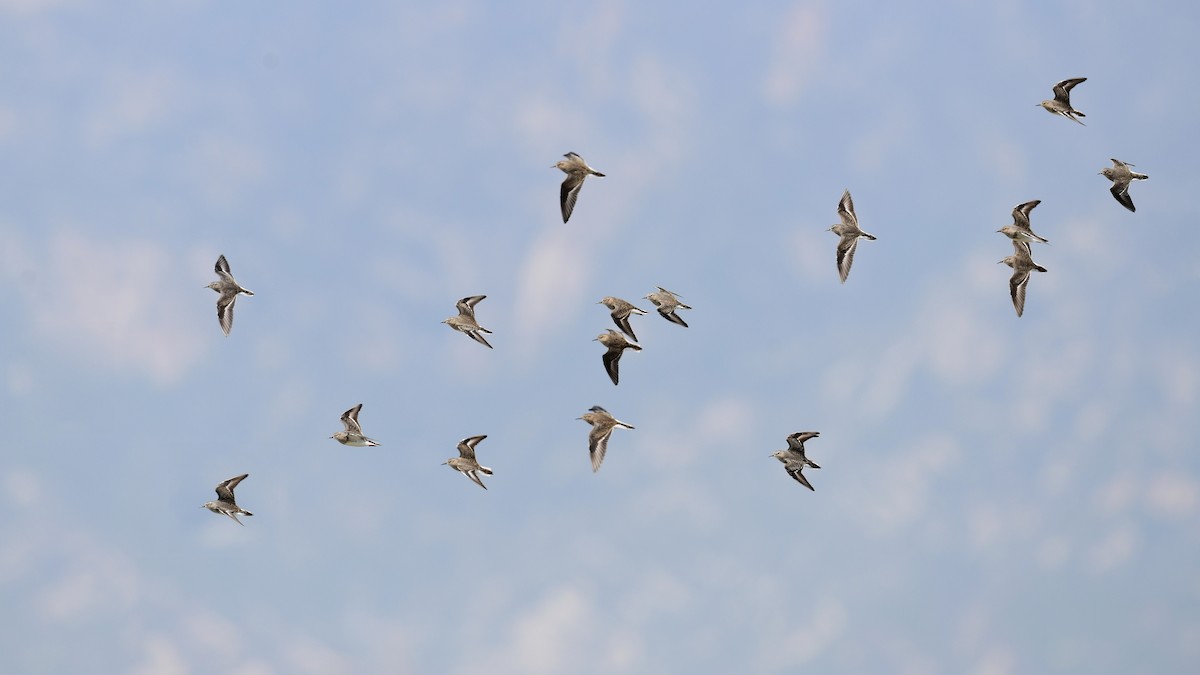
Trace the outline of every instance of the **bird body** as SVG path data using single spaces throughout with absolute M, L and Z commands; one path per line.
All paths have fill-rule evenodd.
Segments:
M 238 514 L 249 516 L 253 516 L 253 514 L 237 505 L 233 491 L 240 482 L 246 478 L 249 474 L 243 474 L 220 482 L 216 488 L 217 500 L 207 502 L 200 507 L 206 508 L 215 513 L 226 515 L 232 519 L 240 525 L 245 525 L 237 518 Z
M 330 437 L 344 445 L 356 447 L 369 447 L 382 445 L 364 435 L 357 418 L 362 407 L 361 403 L 344 412 L 340 419 L 345 427 L 343 431 L 337 432 Z
M 771 456 L 776 458 L 785 465 L 785 469 L 792 478 L 814 492 L 815 489 L 803 474 L 803 470 L 806 466 L 820 470 L 820 466 L 808 459 L 805 452 L 804 443 L 808 439 L 819 437 L 819 432 L 797 432 L 787 436 L 788 448 L 784 450 L 774 452 Z
M 464 297 L 455 304 L 460 313 L 443 321 L 452 328 L 467 335 L 472 339 L 489 348 L 493 348 L 481 333 L 491 333 L 489 329 L 484 328 L 477 323 L 474 310 L 475 305 L 487 297 L 486 295 Z
M 601 334 L 595 339 L 608 349 L 601 359 L 614 385 L 618 385 L 619 374 L 618 365 L 624 350 L 629 349 L 641 351 L 642 347 L 629 341 L 620 333 L 611 329 L 606 329 L 606 332 Z
M 589 451 L 593 472 L 597 472 L 605 456 L 608 442 L 614 429 L 618 427 L 632 429 L 636 427 L 618 420 L 600 406 L 593 406 L 578 419 L 585 421 L 592 425 L 592 429 L 589 434 Z
M 560 169 L 567 175 L 560 187 L 560 206 L 564 224 L 568 221 L 573 211 L 577 198 L 585 179 L 590 175 L 605 177 L 605 175 L 591 168 L 579 154 L 573 152 L 569 152 L 564 155 L 565 159 L 559 161 L 552 167 Z
M 680 302 L 678 294 L 668 291 L 659 285 L 658 291 L 643 297 L 649 300 L 656 306 L 658 312 L 664 319 L 687 328 L 688 324 L 680 317 L 676 313 L 676 309 L 692 309 L 691 307 Z
M 606 296 L 596 304 L 603 304 L 611 310 L 611 316 L 615 324 L 623 332 L 636 342 L 637 338 L 632 329 L 629 322 L 630 314 L 645 315 L 645 311 L 622 299 L 610 296 Z
M 851 196 L 847 188 L 839 201 L 837 212 L 841 221 L 827 229 L 840 237 L 836 252 L 836 260 L 841 282 L 845 283 L 851 268 L 859 239 L 864 238 L 876 241 L 876 237 L 860 229 Z
M 1004 234 L 1015 242 L 1027 244 L 1031 242 L 1048 243 L 1048 240 L 1032 232 L 1030 221 L 1030 212 L 1040 204 L 1040 200 L 1032 200 L 1013 207 L 1013 224 L 1004 227 L 996 231 Z
M 1133 213 L 1136 209 L 1128 192 L 1129 187 L 1132 180 L 1145 180 L 1149 177 L 1145 174 L 1135 172 L 1128 168 L 1135 165 L 1115 159 L 1111 159 L 1113 167 L 1105 168 L 1099 173 L 1113 182 L 1110 191 L 1114 198 L 1123 206 Z
M 1060 115 L 1078 123 L 1083 126 L 1085 124 L 1077 118 L 1087 116 L 1073 108 L 1070 102 L 1070 91 L 1077 85 L 1087 80 L 1087 78 L 1073 78 L 1058 82 L 1053 88 L 1054 98 L 1042 101 L 1039 105 L 1052 114 Z
M 1018 317 L 1022 316 L 1024 307 L 1027 288 L 1031 271 L 1047 272 L 1047 269 L 1033 262 L 1029 243 L 1013 240 L 1014 254 L 1004 258 L 997 264 L 1005 264 L 1014 270 L 1010 280 L 1010 295 Z
M 216 262 L 214 269 L 220 279 L 205 286 L 220 294 L 216 304 L 219 323 L 225 335 L 229 335 L 232 327 L 235 298 L 240 294 L 254 296 L 253 292 L 240 286 L 232 275 L 229 264 L 222 253 Z
M 479 472 L 489 475 L 493 475 L 493 470 L 478 463 L 475 454 L 475 446 L 488 436 L 480 435 L 463 439 L 457 446 L 460 455 L 447 460 L 444 464 L 462 473 L 485 490 L 487 489 L 478 475 Z

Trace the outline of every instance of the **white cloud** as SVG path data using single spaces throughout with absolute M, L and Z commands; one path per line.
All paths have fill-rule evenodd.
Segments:
M 774 47 L 763 86 L 766 100 L 778 106 L 789 106 L 797 102 L 809 80 L 821 69 L 825 38 L 829 31 L 823 5 L 803 2 L 796 4 L 779 22 Z
M 772 635 L 767 642 L 767 651 L 765 669 L 775 671 L 790 671 L 817 658 L 842 636 L 848 624 L 848 612 L 838 600 L 826 597 L 817 601 L 804 623 L 791 629 L 780 635 Z
M 166 636 L 155 634 L 146 637 L 144 641 L 145 658 L 143 662 L 133 668 L 131 672 L 135 675 L 182 675 L 189 672 L 176 645 Z
M 1115 527 L 1091 547 L 1086 554 L 1088 569 L 1096 574 L 1106 574 L 1128 563 L 1132 558 L 1138 546 L 1140 537 L 1135 529 L 1131 525 L 1126 524 Z
M 503 657 L 501 671 L 527 673 L 561 673 L 572 669 L 572 664 L 577 664 L 583 642 L 589 641 L 596 626 L 592 602 L 581 590 L 570 587 L 559 587 L 548 592 L 537 605 L 517 618 L 511 636 L 511 651 Z
M 103 76 L 99 93 L 99 99 L 93 108 L 88 109 L 88 116 L 85 123 L 84 136 L 88 143 L 97 146 L 105 146 L 126 136 L 142 134 L 165 121 L 171 112 L 172 105 L 180 99 L 181 89 L 175 78 L 164 72 L 138 72 L 116 69 Z
M 1164 472 L 1157 475 L 1148 483 L 1144 497 L 1149 511 L 1157 516 L 1175 518 L 1187 518 L 1195 515 L 1198 501 L 1200 501 L 1200 486 L 1195 479 L 1183 473 L 1168 473 Z
M 53 236 L 43 249 L 28 259 L 44 261 L 35 271 L 23 265 L 5 270 L 25 301 L 31 331 L 75 357 L 101 368 L 143 375 L 160 384 L 173 382 L 194 366 L 203 351 L 203 340 L 197 333 L 195 319 L 188 313 L 215 307 L 215 298 L 200 285 L 189 285 L 198 275 L 179 275 L 180 262 L 158 243 L 129 239 L 112 241 L 96 240 L 77 232 L 65 231 Z
M 31 15 L 48 11 L 63 7 L 69 6 L 77 3 L 72 0 L 0 0 L 0 9 L 14 15 Z

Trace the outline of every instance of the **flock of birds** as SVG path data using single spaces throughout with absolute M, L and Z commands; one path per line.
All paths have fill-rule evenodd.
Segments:
M 1042 202 L 1035 199 L 1013 207 L 1013 223 L 997 230 L 1012 240 L 1013 254 L 998 262 L 1011 267 L 1010 294 L 1018 317 L 1023 314 L 1030 273 L 1048 271 L 1033 261 L 1031 243 L 1048 243 L 1047 239 L 1031 231 L 1030 212 Z M 602 356 L 603 367 L 615 386 L 619 381 L 619 362 L 626 349 L 641 351 L 629 317 L 648 313 L 619 297 L 607 296 L 596 303 L 606 305 L 618 330 L 608 329 L 594 339 L 607 349 Z M 837 206 L 840 222 L 827 229 L 839 236 L 835 261 L 842 284 L 848 279 L 859 239 L 876 240 L 875 236 L 860 229 L 851 195 L 846 189 Z M 569 152 L 553 166 L 567 174 L 560 187 L 560 207 L 564 224 L 570 219 L 585 180 L 590 176 L 604 177 L 575 152 Z M 218 293 L 217 317 L 226 337 L 232 328 L 235 301 L 239 295 L 255 295 L 237 282 L 224 255 L 219 256 L 214 269 L 219 278 L 207 286 Z M 598 471 L 606 453 L 609 440 L 615 428 L 635 429 L 597 405 L 578 418 L 590 424 L 589 451 L 593 472 Z M 788 447 L 769 455 L 779 460 L 792 478 L 810 490 L 816 490 L 802 471 L 821 468 L 807 457 L 804 442 L 820 436 L 816 431 L 795 432 L 787 437 Z M 492 333 L 478 323 L 474 310 L 486 295 L 464 297 L 456 303 L 458 313 L 442 322 L 488 348 L 494 348 L 483 335 Z M 492 475 L 493 470 L 478 463 L 475 450 L 486 434 L 465 438 L 457 445 L 458 455 L 443 462 L 487 490 L 479 474 Z M 1099 172 L 1113 183 L 1110 192 L 1119 203 L 1131 212 L 1136 210 L 1128 192 L 1131 181 L 1148 179 L 1147 175 L 1130 170 L 1131 164 L 1112 158 L 1113 166 Z M 1071 78 L 1053 85 L 1054 98 L 1037 104 L 1048 111 L 1083 125 L 1084 114 L 1071 106 L 1070 91 L 1087 78 Z M 237 505 L 233 491 L 249 474 L 244 474 L 225 480 L 216 486 L 217 499 L 201 506 L 242 524 L 237 515 L 253 515 Z M 329 436 L 343 445 L 358 447 L 379 446 L 378 442 L 364 435 L 358 419 L 362 403 L 347 410 L 340 418 L 345 429 Z M 651 302 L 663 318 L 687 329 L 688 325 L 676 312 L 680 309 L 693 309 L 680 301 L 680 295 L 657 286 L 657 290 L 643 297 Z

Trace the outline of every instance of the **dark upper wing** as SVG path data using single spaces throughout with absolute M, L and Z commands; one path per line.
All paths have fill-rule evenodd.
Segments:
M 589 434 L 589 449 L 593 472 L 597 472 L 605 456 L 608 442 L 614 428 L 612 424 L 598 423 L 593 425 L 593 429 Z
M 1110 192 L 1119 203 L 1132 212 L 1137 211 L 1128 192 L 1130 181 L 1116 181 L 1110 189 Z
M 214 270 L 218 275 L 225 276 L 231 276 L 231 269 L 224 255 L 223 254 L 219 256 L 216 262 Z
M 857 235 L 843 235 L 839 242 L 837 249 L 837 264 L 841 281 L 843 284 L 848 277 L 853 261 L 858 239 Z
M 458 444 L 457 448 L 461 456 L 466 459 L 475 460 L 475 447 L 479 442 L 487 437 L 486 435 L 480 435 L 469 437 L 464 439 Z
M 1065 103 L 1069 103 L 1069 93 L 1073 87 L 1085 81 L 1088 78 L 1074 78 L 1064 80 L 1056 84 L 1053 89 L 1056 100 Z
M 815 492 L 815 489 L 803 474 L 803 464 L 798 464 L 796 465 L 787 467 L 788 474 L 793 477 L 797 481 L 809 489 Z
M 341 416 L 341 420 L 344 425 L 347 432 L 362 434 L 361 427 L 357 419 L 359 413 L 363 405 L 360 403 L 348 410 Z
M 560 192 L 560 204 L 564 223 L 566 223 L 571 215 L 586 174 L 581 173 L 579 174 L 569 174 L 561 185 Z
M 235 500 L 233 491 L 240 482 L 246 478 L 249 474 L 241 474 L 243 475 L 228 479 L 219 484 L 216 488 L 216 493 L 221 501 L 225 501 L 234 502 Z
M 618 364 L 624 350 L 618 347 L 616 348 L 609 348 L 602 357 L 603 364 L 614 385 L 618 384 L 619 373 Z

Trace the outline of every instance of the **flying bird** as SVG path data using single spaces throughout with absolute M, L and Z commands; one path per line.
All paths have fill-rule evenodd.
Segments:
M 214 513 L 223 514 L 231 518 L 240 525 L 245 525 L 237 518 L 238 514 L 252 517 L 252 513 L 241 508 L 236 504 L 234 490 L 241 481 L 248 477 L 247 473 L 220 482 L 215 489 L 218 499 L 214 501 L 205 502 L 200 508 L 206 508 Z
M 564 224 L 568 221 L 573 211 L 578 195 L 587 176 L 592 175 L 605 178 L 605 174 L 596 171 L 586 164 L 583 158 L 574 152 L 569 152 L 564 155 L 566 159 L 558 161 L 552 168 L 557 168 L 567 174 L 560 188 L 560 204 Z
M 693 308 L 678 301 L 679 295 L 663 288 L 659 285 L 658 291 L 643 297 L 649 300 L 656 306 L 658 312 L 664 319 L 687 328 L 688 324 L 680 317 L 676 313 L 676 309 L 691 309 Z
M 598 341 L 608 349 L 602 358 L 603 364 L 613 383 L 617 386 L 619 377 L 618 368 L 618 363 L 625 349 L 632 349 L 636 351 L 641 351 L 642 347 L 629 341 L 619 332 L 607 328 L 605 333 L 600 334 L 594 341 Z
M 382 445 L 364 435 L 357 418 L 362 407 L 361 403 L 344 412 L 340 419 L 346 429 L 329 436 L 342 444 L 355 447 L 367 447 Z
M 1087 80 L 1087 78 L 1071 78 L 1057 83 L 1053 88 L 1054 98 L 1049 100 L 1044 100 L 1038 104 L 1050 113 L 1060 115 L 1078 123 L 1084 125 L 1077 117 L 1085 117 L 1085 114 L 1072 108 L 1070 101 L 1070 91 L 1077 85 Z
M 606 296 L 596 304 L 603 304 L 611 310 L 611 316 L 615 324 L 623 332 L 636 342 L 637 338 L 632 329 L 629 322 L 630 314 L 645 315 L 645 311 L 622 299 L 610 296 Z
M 875 236 L 863 231 L 859 227 L 851 196 L 847 188 L 843 194 L 839 202 L 837 211 L 841 221 L 827 229 L 837 234 L 840 238 L 836 251 L 836 260 L 841 282 L 845 283 L 852 265 L 859 238 L 866 238 L 870 240 L 876 240 Z
M 797 432 L 787 436 L 788 448 L 784 450 L 774 452 L 771 456 L 776 458 L 785 465 L 785 469 L 789 475 L 798 482 L 814 492 L 815 489 L 803 474 L 803 469 L 807 466 L 820 470 L 820 466 L 808 459 L 806 455 L 804 445 L 805 441 L 819 436 L 819 432 Z
M 491 333 L 491 331 L 484 328 L 477 323 L 475 316 L 474 307 L 488 296 L 482 295 L 461 298 L 456 304 L 459 313 L 443 321 L 455 330 L 462 332 L 481 344 L 489 348 L 493 348 L 481 333 Z
M 482 488 L 487 489 L 477 472 L 481 472 L 487 475 L 493 475 L 493 470 L 478 463 L 475 454 L 475 448 L 478 443 L 487 437 L 486 434 L 464 438 L 456 447 L 461 456 L 452 458 L 443 463 L 462 473 Z
M 1131 171 L 1128 167 L 1135 165 L 1115 159 L 1111 159 L 1114 166 L 1110 168 L 1105 168 L 1099 173 L 1114 183 L 1109 190 L 1113 196 L 1119 203 L 1132 212 L 1137 211 L 1128 192 L 1129 187 L 1132 180 L 1148 180 L 1148 175 Z
M 205 286 L 219 293 L 216 304 L 218 320 L 224 333 L 228 337 L 232 327 L 235 301 L 239 294 L 254 296 L 253 292 L 240 286 L 234 278 L 231 272 L 230 267 L 223 253 L 217 260 L 214 269 L 220 279 Z
M 1048 240 L 1036 234 L 1031 230 L 1030 219 L 1030 212 L 1040 204 L 1040 200 L 1033 200 L 1015 206 L 1012 212 L 1013 224 L 1004 227 L 996 231 L 1007 236 L 1015 242 L 1025 243 L 1027 247 L 1030 242 L 1048 243 Z
M 578 419 L 585 421 L 592 425 L 592 429 L 589 434 L 589 450 L 593 472 L 597 472 L 605 456 L 608 442 L 615 427 L 620 427 L 630 429 L 635 429 L 632 425 L 620 421 L 615 418 L 603 408 L 599 406 L 593 406 Z
M 1029 243 L 1013 240 L 1014 254 L 1006 257 L 997 263 L 1007 265 L 1013 269 L 1013 273 L 1010 279 L 1010 295 L 1018 317 L 1023 315 L 1026 293 L 1031 271 L 1045 272 L 1048 270 L 1032 261 Z

